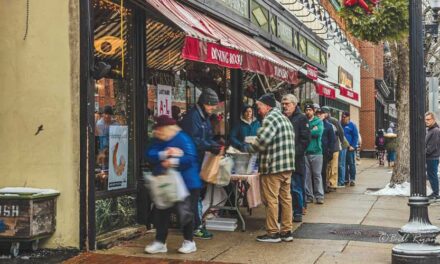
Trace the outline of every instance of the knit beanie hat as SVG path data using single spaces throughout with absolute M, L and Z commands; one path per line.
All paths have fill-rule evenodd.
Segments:
M 268 93 L 263 95 L 257 100 L 260 101 L 262 103 L 267 105 L 271 107 L 276 107 L 276 101 L 273 94 L 272 93 Z
M 110 105 L 106 105 L 105 107 L 104 105 L 103 112 L 104 114 L 113 115 L 113 110 L 111 106 Z
M 200 104 L 211 105 L 216 105 L 219 103 L 219 99 L 218 96 L 214 90 L 210 88 L 205 88 L 199 98 L 198 103 Z
M 153 127 L 153 129 L 155 129 L 164 126 L 176 125 L 177 124 L 175 120 L 167 115 L 161 115 L 155 119 L 155 123 Z

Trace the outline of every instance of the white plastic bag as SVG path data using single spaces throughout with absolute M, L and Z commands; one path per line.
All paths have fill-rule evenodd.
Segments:
M 172 207 L 176 202 L 183 201 L 189 194 L 185 184 L 180 173 L 173 169 L 168 169 L 166 173 L 162 175 L 155 176 L 146 174 L 145 177 L 146 186 L 150 191 L 150 195 L 155 205 L 159 209 L 166 209 Z
M 220 186 L 227 186 L 230 182 L 231 175 L 232 169 L 234 165 L 234 162 L 232 158 L 228 156 L 225 156 L 220 160 L 219 169 L 217 176 L 217 180 L 216 184 Z

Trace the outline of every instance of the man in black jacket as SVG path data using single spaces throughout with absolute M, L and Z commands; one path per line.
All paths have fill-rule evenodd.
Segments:
M 440 129 L 436 121 L 435 116 L 433 112 L 427 112 L 425 115 L 425 123 L 427 128 L 425 140 L 426 148 L 426 162 L 427 174 L 433 193 L 429 195 L 430 199 L 439 199 L 439 188 L 438 171 L 440 151 Z
M 315 106 L 317 115 L 323 122 L 324 127 L 324 131 L 321 139 L 323 152 L 323 160 L 322 173 L 321 173 L 323 181 L 323 188 L 326 193 L 328 193 L 327 183 L 328 179 L 327 170 L 328 165 L 333 158 L 333 154 L 335 142 L 335 137 L 334 126 L 326 119 L 327 115 L 318 105 Z
M 307 117 L 302 113 L 300 108 L 298 105 L 298 99 L 292 94 L 283 95 L 282 102 L 283 112 L 289 119 L 291 121 L 294 128 L 295 138 L 295 172 L 293 172 L 291 184 L 292 199 L 293 213 L 294 213 L 293 220 L 295 222 L 302 222 L 302 213 L 305 203 L 305 151 L 310 141 L 310 131 Z

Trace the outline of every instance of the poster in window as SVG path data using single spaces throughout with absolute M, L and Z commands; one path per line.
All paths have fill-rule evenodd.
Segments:
M 171 86 L 163 85 L 158 85 L 157 88 L 157 116 L 166 115 L 170 116 L 171 118 L 172 98 L 172 88 Z
M 110 126 L 109 133 L 109 167 L 108 186 L 108 190 L 114 190 L 128 187 L 127 186 L 127 177 L 128 155 L 128 126 L 121 126 L 117 125 L 115 126 Z

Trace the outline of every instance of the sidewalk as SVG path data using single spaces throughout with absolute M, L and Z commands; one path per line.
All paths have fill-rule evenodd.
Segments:
M 193 261 L 208 261 L 236 263 L 330 263 L 391 263 L 391 250 L 394 244 L 388 243 L 380 243 L 379 238 L 373 237 L 378 242 L 365 242 L 350 240 L 330 240 L 326 232 L 314 239 L 302 238 L 296 238 L 290 243 L 262 243 L 255 240 L 257 235 L 264 233 L 264 208 L 260 207 L 254 211 L 252 216 L 248 216 L 243 210 L 247 225 L 247 232 L 222 232 L 214 231 L 214 240 L 196 240 L 198 251 L 193 254 L 183 255 L 176 252 L 182 241 L 179 231 L 171 231 L 168 240 L 168 254 L 147 255 L 143 253 L 144 246 L 154 239 L 154 234 L 150 233 L 138 239 L 126 242 L 107 250 L 101 250 L 91 254 L 83 254 L 65 263 L 85 263 L 89 260 L 99 261 L 102 257 L 103 262 L 93 262 L 110 264 L 109 259 L 116 261 L 120 258 L 120 263 L 151 263 L 155 261 L 162 263 L 175 262 L 170 259 Z M 313 229 L 314 225 L 319 223 L 340 226 L 335 224 L 345 224 L 394 228 L 400 228 L 406 223 L 409 217 L 409 209 L 406 197 L 380 197 L 363 194 L 367 188 L 382 188 L 388 183 L 391 176 L 390 169 L 377 166 L 377 160 L 363 159 L 358 167 L 356 186 L 343 189 L 338 189 L 336 193 L 331 193 L 326 196 L 324 205 L 309 204 L 308 213 L 303 218 L 304 227 L 309 226 Z M 440 205 L 434 205 L 429 208 L 431 222 L 435 225 L 440 226 Z M 296 224 L 295 229 L 301 226 Z M 100 255 L 104 253 L 107 257 Z M 130 256 L 135 258 L 125 258 Z

